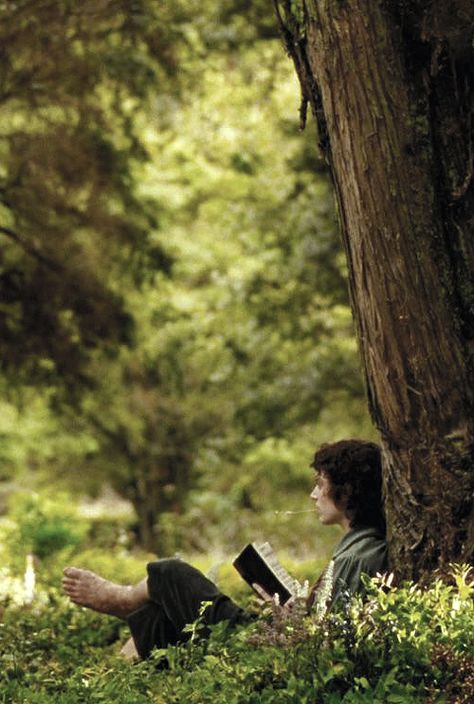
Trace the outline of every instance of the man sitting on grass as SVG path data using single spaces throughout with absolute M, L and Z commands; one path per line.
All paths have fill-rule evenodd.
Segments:
M 383 509 L 380 448 L 374 443 L 356 440 L 345 440 L 322 446 L 316 453 L 311 466 L 316 470 L 317 481 L 311 496 L 314 501 L 322 523 L 326 525 L 337 524 L 342 527 L 344 534 L 333 554 L 330 564 L 311 591 L 308 600 L 308 610 L 313 607 L 323 584 L 329 580 L 330 606 L 334 606 L 344 595 L 363 592 L 362 574 L 374 576 L 387 570 L 387 555 Z M 187 640 L 190 636 L 183 628 L 198 618 L 202 602 L 210 602 L 203 615 L 204 624 L 211 625 L 226 620 L 231 624 L 246 623 L 251 617 L 194 567 L 179 559 L 163 559 L 147 564 L 147 578 L 132 587 L 113 583 L 87 570 L 69 567 L 64 570 L 63 585 L 64 591 L 74 603 L 126 620 L 130 628 L 136 651 L 141 658 L 147 658 L 154 647 L 162 648 Z M 262 597 L 272 598 L 260 589 Z

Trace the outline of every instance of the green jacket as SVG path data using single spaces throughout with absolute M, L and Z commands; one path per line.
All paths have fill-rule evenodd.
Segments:
M 346 593 L 350 594 L 363 593 L 364 589 L 361 579 L 362 573 L 372 576 L 386 572 L 388 568 L 387 557 L 387 547 L 384 536 L 376 528 L 368 527 L 359 527 L 352 530 L 344 536 L 334 551 L 330 566 L 332 570 L 331 580 L 332 584 L 331 597 L 331 605 L 335 604 Z
M 362 573 L 373 577 L 378 573 L 383 573 L 388 569 L 387 558 L 387 547 L 384 536 L 375 528 L 369 527 L 358 527 L 345 534 L 336 548 L 329 564 L 314 586 L 308 600 L 308 607 L 324 613 L 328 607 L 333 607 L 347 595 L 365 592 L 361 578 Z

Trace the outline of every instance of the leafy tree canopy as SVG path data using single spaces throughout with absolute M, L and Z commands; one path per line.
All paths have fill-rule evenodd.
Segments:
M 0 115 L 6 127 L 3 150 L 12 164 L 14 125 L 20 120 L 23 143 L 15 158 L 24 165 L 17 198 L 12 178 L 9 205 L 4 205 L 3 314 L 5 371 L 29 384 L 30 423 L 44 410 L 35 438 L 44 433 L 40 468 L 32 459 L 32 443 L 20 463 L 12 453 L 11 425 L 5 435 L 6 476 L 17 476 L 28 465 L 38 479 L 97 492 L 104 480 L 135 505 L 142 542 L 157 545 L 156 525 L 181 512 L 189 535 L 207 513 L 209 524 L 234 511 L 260 511 L 265 503 L 283 502 L 288 490 L 307 491 L 307 463 L 314 444 L 314 421 L 323 416 L 317 438 L 325 441 L 340 423 L 341 408 L 365 431 L 367 426 L 345 283 L 345 266 L 336 235 L 334 210 L 324 164 L 315 157 L 298 128 L 296 83 L 263 3 L 228 2 L 220 4 L 183 2 L 167 10 L 155 3 L 84 5 L 61 15 L 64 27 L 81 26 L 80 52 L 60 35 L 55 51 L 66 55 L 57 72 L 53 62 L 43 80 L 43 102 L 7 101 Z M 48 15 L 35 27 L 39 37 L 49 35 Z M 10 44 L 20 20 L 3 27 Z M 80 66 L 87 79 L 74 89 Z M 50 4 L 38 3 L 36 13 L 52 11 Z M 34 386 L 42 382 L 41 401 Z
M 141 280 L 145 269 L 166 270 L 171 262 L 163 249 L 153 242 L 152 234 L 159 221 L 160 204 L 137 196 L 136 182 L 148 155 L 135 125 L 135 116 L 158 86 L 176 84 L 177 64 L 172 47 L 183 39 L 180 24 L 184 20 L 178 3 L 172 11 L 161 3 L 108 1 L 75 3 L 22 0 L 2 3 L 0 22 L 0 122 L 1 126 L 0 215 L 1 258 L 0 263 L 0 332 L 3 369 L 23 370 L 25 377 L 77 383 L 87 373 L 86 364 L 91 350 L 103 344 L 111 351 L 116 344 L 132 341 L 133 321 L 126 308 L 121 282 L 125 275 Z

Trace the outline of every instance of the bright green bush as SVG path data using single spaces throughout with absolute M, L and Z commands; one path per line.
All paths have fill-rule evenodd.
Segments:
M 473 588 L 468 569 L 457 568 L 451 585 L 436 579 L 428 589 L 409 584 L 388 590 L 382 583 L 370 583 L 367 601 L 352 600 L 340 612 L 327 614 L 319 620 L 302 616 L 298 609 L 290 614 L 273 609 L 249 626 L 229 632 L 223 623 L 214 628 L 211 638 L 159 652 L 149 662 L 129 664 L 117 656 L 121 643 L 127 636 L 125 626 L 118 621 L 72 606 L 54 590 L 39 595 L 38 601 L 29 606 L 17 607 L 4 600 L 0 607 L 0 703 L 73 704 L 80 702 L 104 702 L 118 704 L 182 704 L 406 704 L 471 704 L 474 699 L 474 613 Z M 168 669 L 159 668 L 163 655 L 168 659 Z
M 85 538 L 89 526 L 85 520 L 79 517 L 68 496 L 57 495 L 53 498 L 35 493 L 28 492 L 14 495 L 10 502 L 9 518 L 11 522 L 10 527 L 6 532 L 6 542 L 10 550 L 11 555 L 24 561 L 24 557 L 27 553 L 31 553 L 41 559 L 47 558 L 66 548 L 77 548 Z

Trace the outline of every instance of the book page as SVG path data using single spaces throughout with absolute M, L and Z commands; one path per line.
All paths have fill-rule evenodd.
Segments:
M 301 586 L 297 580 L 293 577 L 290 574 L 283 566 L 278 559 L 274 551 L 269 542 L 266 542 L 262 544 L 253 544 L 257 551 L 266 562 L 268 566 L 287 589 L 289 590 L 292 595 L 296 593 Z

